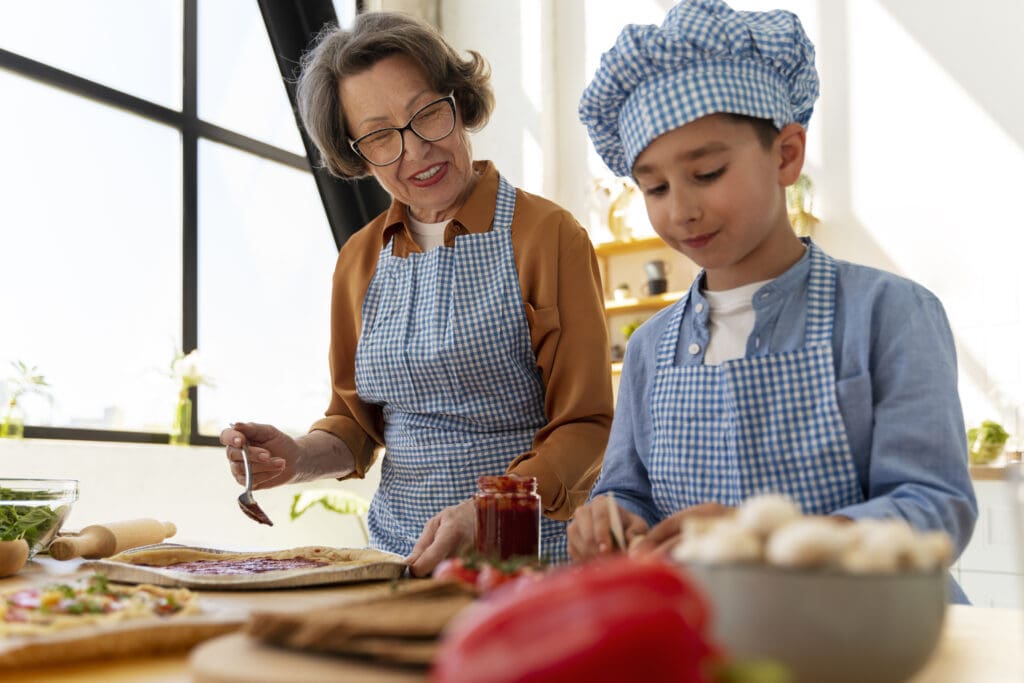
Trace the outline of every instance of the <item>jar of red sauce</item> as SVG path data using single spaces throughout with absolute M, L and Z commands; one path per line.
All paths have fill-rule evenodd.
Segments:
M 479 476 L 478 483 L 479 490 L 474 497 L 476 516 L 476 551 L 483 557 L 503 560 L 513 557 L 539 557 L 540 543 L 541 500 L 537 490 L 537 481 L 535 477 L 522 477 L 514 475 Z

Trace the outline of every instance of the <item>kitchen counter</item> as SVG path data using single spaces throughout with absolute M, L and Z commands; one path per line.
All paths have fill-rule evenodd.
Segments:
M 1024 614 L 1021 610 L 956 606 L 950 606 L 944 632 L 938 648 L 926 668 L 908 683 L 1020 683 L 1024 678 Z M 102 662 L 89 662 L 70 665 L 36 668 L 3 674 L 3 680 L 21 683 L 188 683 L 194 680 L 191 672 L 188 652 L 172 655 L 138 657 Z M 250 609 L 266 609 L 287 606 L 294 609 L 352 598 L 387 589 L 387 582 L 339 587 L 279 591 L 202 593 L 212 599 L 230 601 Z M 66 574 L 76 565 L 41 558 L 16 577 L 0 580 L 0 591 Z M 283 683 L 302 680 L 303 671 L 295 669 Z

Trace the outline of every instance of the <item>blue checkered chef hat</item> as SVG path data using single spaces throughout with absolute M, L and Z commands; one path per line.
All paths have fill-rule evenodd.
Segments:
M 806 127 L 819 91 L 813 45 L 807 37 L 797 16 L 787 11 L 737 12 L 720 0 L 684 0 L 669 12 L 662 25 L 626 25 L 613 47 L 602 56 L 600 66 L 581 98 L 579 114 L 600 156 L 616 175 L 628 176 L 637 157 L 658 136 L 712 113 L 732 113 L 772 120 L 779 129 L 795 120 Z

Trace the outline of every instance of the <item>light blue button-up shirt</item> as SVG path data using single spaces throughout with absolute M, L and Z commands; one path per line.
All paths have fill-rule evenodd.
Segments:
M 902 517 L 917 529 L 943 530 L 951 536 L 958 556 L 969 541 L 977 518 L 977 505 L 969 473 L 964 421 L 957 388 L 956 354 L 951 330 L 941 303 L 931 292 L 911 281 L 886 272 L 837 260 L 835 321 L 832 340 L 838 402 L 865 501 L 833 511 L 853 519 Z M 628 343 L 612 428 L 602 471 L 591 497 L 613 490 L 618 501 L 652 525 L 659 522 L 647 474 L 653 435 L 651 399 L 658 341 L 664 332 L 671 309 L 664 309 L 638 328 Z M 808 253 L 792 267 L 754 293 L 755 324 L 747 342 L 747 358 L 794 350 L 803 347 L 810 259 Z M 675 356 L 676 365 L 701 365 L 707 344 L 709 308 L 697 281 L 692 285 Z

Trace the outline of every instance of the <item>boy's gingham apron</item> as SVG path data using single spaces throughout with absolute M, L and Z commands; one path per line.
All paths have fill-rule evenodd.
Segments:
M 793 351 L 727 361 L 718 366 L 697 365 L 677 367 L 673 366 L 687 295 L 677 304 L 657 348 L 656 369 L 652 398 L 654 435 L 649 473 L 655 505 L 663 518 L 689 506 L 711 501 L 733 506 L 758 493 L 788 493 L 807 514 L 825 514 L 863 500 L 841 414 L 837 402 L 831 341 L 835 295 L 835 267 L 832 259 L 811 243 L 807 320 L 804 348 Z
M 372 546 L 407 556 L 428 520 L 444 508 L 467 500 L 477 491 L 477 476 L 503 474 L 516 456 L 531 449 L 536 432 L 546 424 L 543 386 L 532 345 L 512 249 L 511 225 L 515 203 L 515 189 L 500 177 L 492 229 L 484 233 L 457 236 L 453 248 L 440 247 L 400 259 L 392 254 L 393 239 L 383 248 L 362 308 L 362 331 L 356 354 L 356 387 L 361 400 L 383 406 L 385 453 L 381 465 L 381 482 L 369 508 L 368 523 Z M 542 519 L 541 554 L 555 562 L 567 558 L 565 523 Z

